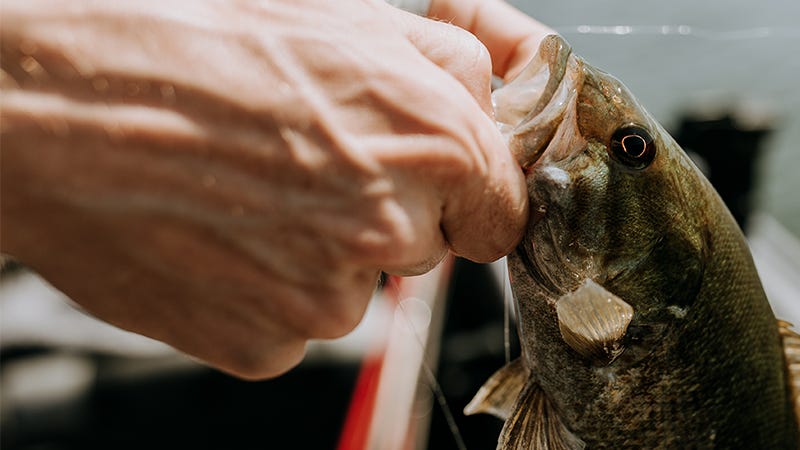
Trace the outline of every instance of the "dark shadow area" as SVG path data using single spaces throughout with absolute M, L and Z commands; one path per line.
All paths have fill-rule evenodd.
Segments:
M 5 450 L 138 449 L 198 449 L 335 448 L 343 422 L 358 369 L 357 365 L 318 366 L 302 365 L 280 378 L 258 382 L 243 381 L 203 367 L 161 368 L 154 362 L 136 361 L 117 358 L 100 357 L 91 359 L 96 369 L 95 381 L 85 394 L 47 404 L 20 406 L 4 417 L 0 445 Z M 4 358 L 5 368 L 24 353 L 19 351 L 10 358 Z
M 470 449 L 495 449 L 503 423 L 500 419 L 485 414 L 465 416 L 462 411 L 485 381 L 497 370 L 505 365 L 503 292 L 497 281 L 491 274 L 488 266 L 458 259 L 454 268 L 447 305 L 447 311 L 441 345 L 438 380 L 466 446 Z M 458 448 L 440 405 L 434 404 L 428 449 L 445 450 Z M 512 319 L 510 329 L 511 359 L 516 358 L 520 353 L 516 329 Z

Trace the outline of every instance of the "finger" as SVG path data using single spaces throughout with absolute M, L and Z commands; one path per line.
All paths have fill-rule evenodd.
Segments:
M 478 144 L 483 154 L 485 166 L 476 171 L 447 198 L 443 211 L 442 228 L 452 250 L 456 254 L 477 262 L 490 262 L 509 253 L 519 243 L 528 219 L 528 197 L 526 185 L 522 171 L 508 150 L 503 139 L 494 127 L 493 123 L 487 118 L 487 124 L 478 131 Z
M 461 83 L 483 109 L 483 115 L 466 96 L 445 82 L 439 84 L 441 91 L 436 93 L 437 101 L 428 95 L 427 101 L 436 101 L 436 106 L 419 112 L 424 115 L 443 111 L 456 126 L 444 128 L 458 147 L 456 159 L 471 161 L 466 166 L 456 163 L 459 168 L 449 171 L 457 181 L 436 188 L 442 201 L 437 209 L 440 215 L 434 226 L 439 225 L 449 248 L 458 255 L 480 262 L 492 261 L 508 253 L 519 242 L 527 220 L 527 192 L 522 171 L 511 155 L 492 118 L 490 99 L 491 63 L 485 49 L 473 35 L 455 26 L 417 17 L 401 11 L 393 10 L 396 22 L 407 37 L 424 56 Z M 429 81 L 438 76 L 432 73 L 419 75 Z M 414 201 L 415 209 L 426 210 L 419 201 Z M 432 167 L 421 167 L 417 174 L 431 171 Z M 414 221 L 425 229 L 424 221 Z M 429 123 L 442 122 L 434 117 Z M 441 149 L 431 149 L 434 155 Z
M 495 73 L 507 81 L 513 78 L 534 56 L 542 39 L 549 34 L 555 34 L 554 30 L 530 17 L 501 0 L 433 0 L 430 8 L 429 17 L 436 18 L 460 27 L 474 34 L 487 47 L 490 54 Z
M 396 21 L 411 43 L 429 60 L 448 73 L 464 86 L 486 114 L 492 117 L 493 111 L 491 105 L 491 86 L 492 64 L 488 50 L 476 37 L 462 29 L 453 25 L 420 17 L 400 10 L 395 10 Z
M 397 227 L 395 247 L 389 250 L 392 254 L 381 258 L 389 263 L 383 263 L 382 270 L 390 274 L 406 276 L 422 274 L 434 268 L 444 257 L 449 250 L 441 229 L 441 201 L 438 195 L 432 195 L 432 190 L 414 186 L 409 180 L 409 189 L 404 189 L 396 205 L 388 207 L 386 213 L 391 216 Z

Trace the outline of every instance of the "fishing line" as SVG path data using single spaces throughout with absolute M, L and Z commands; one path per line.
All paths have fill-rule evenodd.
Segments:
M 467 448 L 440 384 L 439 384 L 433 371 L 425 359 L 426 348 L 416 327 L 403 306 L 403 298 L 399 285 L 395 279 L 390 277 L 386 287 L 391 286 L 395 291 L 399 309 L 404 317 L 423 353 L 421 361 L 422 370 L 429 386 L 432 391 L 448 425 L 450 431 L 459 450 L 467 450 Z
M 507 260 L 503 259 L 502 267 L 503 265 L 502 277 L 500 281 L 501 288 L 503 291 L 504 317 L 504 344 L 505 360 L 506 364 L 509 364 L 511 359 L 510 350 L 510 325 L 511 303 L 510 286 L 509 281 Z
M 424 360 L 422 364 L 423 371 L 434 394 L 445 418 L 452 435 L 459 450 L 467 450 L 467 448 L 451 410 L 450 409 L 442 389 L 437 380 L 434 373 Z
M 648 35 L 681 36 L 690 37 L 704 40 L 721 41 L 727 41 L 750 40 L 768 38 L 800 39 L 800 27 L 758 27 L 719 31 L 685 25 L 596 25 L 582 24 L 580 25 L 566 25 L 553 27 L 562 35 L 577 34 L 600 35 Z

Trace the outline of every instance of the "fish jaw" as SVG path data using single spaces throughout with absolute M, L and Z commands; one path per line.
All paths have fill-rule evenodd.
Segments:
M 525 170 L 535 164 L 553 138 L 559 125 L 563 119 L 582 82 L 582 61 L 573 54 L 570 46 L 559 35 L 549 35 L 543 40 L 535 57 L 515 79 L 493 93 L 492 100 L 496 115 L 497 124 L 518 164 Z

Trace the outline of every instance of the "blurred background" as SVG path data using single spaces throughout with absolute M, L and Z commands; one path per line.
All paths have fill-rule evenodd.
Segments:
M 389 279 L 376 296 L 365 320 L 353 334 L 338 341 L 314 343 L 304 363 L 283 377 L 261 382 L 243 382 L 207 368 L 157 342 L 104 325 L 74 309 L 62 296 L 23 268 L 7 268 L 0 279 L 0 446 L 4 449 L 182 448 L 269 449 L 273 448 L 404 449 L 494 448 L 502 422 L 490 417 L 465 417 L 460 411 L 487 377 L 519 351 L 512 332 L 505 345 L 504 273 L 501 265 L 481 265 L 451 260 L 428 276 L 404 280 Z M 770 300 L 779 317 L 800 324 L 800 94 L 797 83 L 800 66 L 800 3 L 793 0 L 736 0 L 651 2 L 559 0 L 510 2 L 560 32 L 588 62 L 618 77 L 693 156 L 718 189 L 745 230 Z

